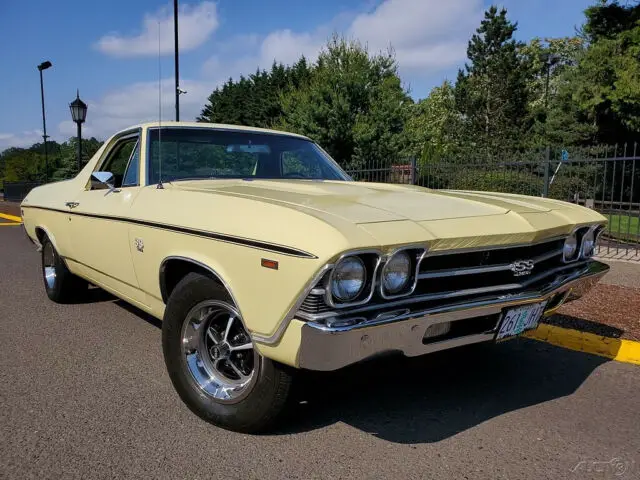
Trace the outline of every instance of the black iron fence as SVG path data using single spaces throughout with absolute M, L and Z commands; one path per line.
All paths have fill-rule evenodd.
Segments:
M 38 182 L 4 182 L 4 200 L 7 201 L 17 202 L 21 202 L 32 189 L 42 184 Z
M 452 156 L 435 159 L 409 160 L 389 165 L 373 165 L 347 172 L 356 180 L 373 182 L 413 184 L 436 189 L 493 191 L 553 198 L 578 204 L 597 210 L 608 218 L 609 222 L 602 239 L 599 254 L 614 257 L 640 259 L 640 144 L 576 149 L 544 149 L 524 154 L 510 155 L 510 159 L 492 158 L 467 159 L 460 156 Z

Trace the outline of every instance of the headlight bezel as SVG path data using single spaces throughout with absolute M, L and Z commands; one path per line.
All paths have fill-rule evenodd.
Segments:
M 410 245 L 401 247 L 391 251 L 385 256 L 385 260 L 382 266 L 379 281 L 379 293 L 382 298 L 386 300 L 394 299 L 409 296 L 414 292 L 417 286 L 419 273 L 420 264 L 427 253 L 427 248 L 423 246 Z M 409 278 L 405 285 L 395 293 L 385 291 L 384 276 L 385 268 L 394 257 L 399 254 L 407 254 L 410 261 Z
M 587 260 L 593 257 L 597 244 L 599 238 L 601 234 L 605 229 L 605 225 L 601 224 L 594 224 L 596 225 L 581 226 L 574 228 L 570 234 L 565 237 L 565 243 L 563 244 L 562 257 L 563 264 L 571 264 L 583 260 Z M 565 251 L 566 242 L 572 237 L 575 237 L 577 248 L 572 258 L 567 259 Z M 585 256 L 585 240 L 589 234 L 593 234 L 593 240 L 594 244 L 591 254 Z
M 605 226 L 601 224 L 597 224 L 590 227 L 582 236 L 580 244 L 580 258 L 586 260 L 592 258 L 595 254 L 599 238 L 605 228 Z M 593 245 L 590 254 L 587 255 L 585 251 L 585 240 L 590 233 L 593 237 Z
M 562 259 L 563 263 L 567 264 L 576 262 L 581 258 L 582 248 L 582 240 L 578 233 L 581 228 L 576 228 L 566 237 L 565 237 L 562 249 Z M 567 259 L 565 248 L 568 240 L 573 237 L 575 238 L 575 244 L 574 257 Z
M 381 251 L 374 249 L 366 249 L 347 252 L 343 253 L 333 264 L 329 273 L 325 286 L 325 302 L 329 307 L 337 309 L 362 305 L 368 303 L 374 295 L 377 276 L 382 257 Z M 348 301 L 344 301 L 334 296 L 333 287 L 334 276 L 340 263 L 349 258 L 354 256 L 359 258 L 364 263 L 365 269 L 365 284 L 354 300 Z

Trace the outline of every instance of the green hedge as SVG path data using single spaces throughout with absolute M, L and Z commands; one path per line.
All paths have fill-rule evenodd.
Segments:
M 449 164 L 450 165 L 427 165 L 418 179 L 421 185 L 432 188 L 490 191 L 539 196 L 544 192 L 544 173 L 539 166 L 498 167 L 489 165 L 485 167 Z M 549 189 L 549 197 L 572 202 L 577 194 L 581 198 L 592 198 L 599 186 L 594 184 L 594 173 L 592 167 L 575 167 L 561 172 L 555 178 Z M 548 177 L 551 178 L 553 171 Z

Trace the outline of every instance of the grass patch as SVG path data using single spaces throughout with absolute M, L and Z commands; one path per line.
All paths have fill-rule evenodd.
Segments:
M 640 241 L 640 220 L 637 215 L 633 216 L 614 214 L 608 215 L 604 215 L 609 219 L 608 232 L 609 236 L 621 239 L 628 239 L 632 241 Z

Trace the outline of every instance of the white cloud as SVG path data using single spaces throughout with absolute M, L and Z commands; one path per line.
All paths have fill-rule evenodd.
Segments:
M 35 143 L 42 142 L 42 130 L 31 130 L 29 131 L 25 131 L 18 133 L 0 133 L 0 152 L 7 148 L 14 147 L 29 147 Z
M 466 48 L 468 40 L 482 17 L 483 5 L 482 0 L 448 0 L 444 2 L 440 0 L 385 0 L 373 12 L 356 16 L 349 29 L 349 35 L 366 43 L 373 52 L 393 46 L 400 66 L 403 70 L 412 69 L 420 69 L 426 73 L 457 65 L 466 58 Z
M 261 43 L 259 56 L 261 65 L 270 65 L 275 61 L 286 64 L 291 64 L 298 60 L 302 55 L 313 61 L 315 60 L 322 47 L 326 42 L 327 38 L 319 32 L 311 33 L 295 33 L 288 29 L 270 33 Z
M 200 112 L 212 90 L 230 77 L 251 74 L 258 68 L 269 68 L 274 60 L 287 64 L 294 63 L 302 54 L 312 62 L 333 32 L 365 42 L 372 52 L 386 49 L 391 45 L 395 50 L 403 78 L 406 82 L 414 82 L 419 79 L 433 79 L 437 84 L 444 74 L 453 72 L 464 61 L 467 42 L 482 17 L 483 0 L 384 0 L 367 13 L 350 12 L 339 14 L 330 22 L 307 32 L 298 32 L 285 28 L 263 35 L 253 34 L 240 34 L 228 40 L 212 43 L 214 55 L 202 65 L 202 80 L 181 80 L 181 87 L 189 92 L 181 97 L 181 120 L 193 120 Z M 158 120 L 158 80 L 136 83 L 108 92 L 94 101 L 90 101 L 87 122 L 83 127 L 83 136 L 94 136 L 103 139 L 119 130 L 144 121 Z M 173 52 L 173 11 L 166 7 L 153 14 L 145 15 L 141 32 L 135 35 L 111 34 L 100 39 L 95 47 L 107 54 L 120 57 L 156 55 L 158 50 L 158 21 L 160 21 L 161 51 L 165 55 Z M 180 21 L 180 42 L 182 51 L 193 49 L 205 42 L 218 27 L 218 14 L 215 3 L 205 1 L 197 4 L 181 6 Z M 34 130 L 17 133 L 0 133 L 0 149 L 12 146 L 25 146 L 41 141 L 41 131 Z M 162 80 L 163 100 L 163 119 L 174 119 L 174 86 L 172 77 Z M 58 124 L 59 135 L 54 134 L 54 138 L 65 139 L 76 134 L 76 126 L 69 119 Z
M 228 42 L 219 45 L 216 49 L 219 53 L 212 56 L 203 64 L 202 71 L 204 76 L 220 81 L 225 81 L 229 78 L 238 78 L 241 74 L 245 76 L 254 72 L 258 69 L 269 69 L 274 61 L 285 64 L 292 64 L 304 55 L 309 61 L 315 61 L 322 47 L 326 42 L 330 34 L 326 27 L 311 33 L 296 33 L 288 29 L 274 31 L 261 38 L 256 35 L 241 35 Z
M 192 120 L 198 116 L 212 90 L 230 77 L 251 74 L 258 68 L 269 68 L 274 60 L 287 64 L 294 63 L 302 54 L 313 62 L 331 34 L 337 32 L 366 43 L 372 52 L 387 49 L 390 45 L 395 49 L 404 80 L 410 83 L 420 77 L 439 77 L 453 69 L 464 61 L 467 42 L 481 18 L 483 5 L 481 0 L 384 0 L 368 13 L 339 14 L 331 23 L 320 25 L 311 32 L 296 32 L 290 29 L 276 30 L 266 35 L 244 34 L 213 44 L 214 55 L 202 65 L 202 80 L 181 80 L 181 87 L 187 90 L 188 94 L 181 96 L 181 119 Z M 89 112 L 87 122 L 83 127 L 83 136 L 94 136 L 103 139 L 119 130 L 144 121 L 158 120 L 158 81 L 136 83 L 108 92 L 94 101 L 89 101 Z M 172 33 L 172 15 L 166 8 L 153 15 L 145 16 L 143 33 L 131 37 L 111 36 L 100 39 L 99 46 L 103 52 L 119 56 L 153 54 L 157 51 L 157 19 L 161 20 L 162 38 L 161 49 L 164 53 L 173 52 Z M 204 41 L 218 26 L 216 6 L 210 2 L 203 2 L 193 6 L 183 6 L 181 16 L 181 40 L 182 48 L 193 48 Z M 163 119 L 174 119 L 174 86 L 172 77 L 162 79 Z M 0 134 L 0 146 L 28 145 L 41 139 L 39 131 L 17 134 Z M 60 137 L 65 139 L 76 134 L 76 125 L 66 119 L 58 125 Z
M 296 32 L 290 29 L 276 30 L 262 37 L 254 35 L 242 35 L 215 50 L 219 51 L 203 65 L 203 74 L 211 78 L 236 78 L 241 74 L 250 74 L 257 68 L 268 68 L 275 61 L 290 65 L 303 55 L 313 62 L 333 32 L 365 43 L 371 52 L 384 51 L 390 47 L 394 49 L 403 76 L 407 81 L 436 74 L 458 66 L 464 62 L 468 40 L 482 17 L 483 0 L 385 0 L 370 12 L 357 14 L 341 14 L 328 24 L 319 26 L 311 32 Z
M 94 136 L 103 140 L 120 130 L 139 123 L 158 120 L 160 115 L 158 93 L 158 81 L 137 83 L 109 92 L 98 100 L 89 102 L 87 121 L 83 128 L 83 137 Z M 181 120 L 192 121 L 198 116 L 208 97 L 215 85 L 210 82 L 193 81 L 183 79 L 180 87 L 188 92 L 180 97 L 180 114 Z M 174 104 L 175 100 L 173 78 L 166 78 L 161 81 L 162 95 L 162 120 L 175 120 Z M 63 121 L 58 126 L 60 133 L 68 137 L 76 134 L 76 125 L 70 121 Z
M 164 55 L 173 53 L 174 49 L 173 10 L 168 7 L 164 7 L 154 14 L 146 14 L 143 20 L 142 32 L 136 35 L 127 36 L 117 33 L 106 35 L 99 39 L 95 46 L 99 50 L 106 54 L 118 57 L 151 56 L 158 54 L 158 32 L 160 28 L 160 52 Z M 203 44 L 217 28 L 219 24 L 216 3 L 205 1 L 196 5 L 181 4 L 179 14 L 179 35 L 180 51 L 186 51 L 191 50 Z
M 238 78 L 241 74 L 245 76 L 254 72 L 259 68 L 264 68 L 267 64 L 263 63 L 257 55 L 253 55 L 247 54 L 247 55 L 229 59 L 226 54 L 224 60 L 221 55 L 215 55 L 209 58 L 202 66 L 202 75 L 214 81 L 210 84 L 215 88 L 215 85 L 226 82 L 230 78 Z

